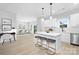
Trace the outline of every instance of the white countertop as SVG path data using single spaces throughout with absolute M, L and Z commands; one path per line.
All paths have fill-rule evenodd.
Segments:
M 43 35 L 54 36 L 55 37 L 61 35 L 60 33 L 52 32 L 48 33 L 44 32 L 38 32 L 35 34 Z
M 0 33 L 11 33 L 15 32 L 16 34 L 16 29 L 12 29 L 11 31 L 0 31 Z

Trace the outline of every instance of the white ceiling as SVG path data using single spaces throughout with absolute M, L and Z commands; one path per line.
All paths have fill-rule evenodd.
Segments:
M 12 13 L 15 13 L 16 15 L 21 15 L 27 17 L 28 15 L 29 17 L 41 17 L 42 13 L 41 11 L 43 10 L 41 8 L 46 8 L 44 9 L 44 15 L 45 15 L 45 17 L 48 17 L 50 15 L 50 4 L 49 3 L 0 3 L 0 10 L 2 10 L 2 11 L 7 11 Z M 65 14 L 65 15 L 70 14 L 74 12 L 75 13 L 75 12 L 79 12 L 78 10 L 79 10 L 79 4 L 73 4 L 73 3 L 54 3 L 52 7 L 53 16 L 57 17 L 56 16 L 62 15 Z M 76 9 L 77 11 L 74 10 Z M 75 11 L 75 12 L 74 12 Z

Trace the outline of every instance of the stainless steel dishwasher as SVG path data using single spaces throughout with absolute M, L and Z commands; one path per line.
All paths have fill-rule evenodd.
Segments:
M 74 45 L 79 45 L 79 33 L 70 33 L 70 43 Z

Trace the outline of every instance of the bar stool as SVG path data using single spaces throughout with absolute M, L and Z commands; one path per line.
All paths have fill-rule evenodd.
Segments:
M 37 37 L 37 41 L 35 45 L 37 47 L 42 45 L 39 45 L 39 43 L 42 43 L 38 41 L 40 40 L 41 42 L 41 37 L 39 36 L 35 36 L 36 39 Z
M 47 45 L 42 42 L 46 41 L 46 38 L 39 36 L 35 36 L 36 39 L 37 37 L 37 44 L 36 42 L 35 46 L 39 46 L 43 47 L 43 45 Z M 39 41 L 40 39 L 40 43 Z
M 11 44 L 11 40 L 12 38 L 10 34 L 4 34 L 1 36 L 2 40 L 2 46 L 4 44 L 6 40 L 9 40 Z
M 39 49 L 46 50 L 47 50 L 47 48 L 47 44 L 45 44 L 44 43 L 45 40 L 46 42 L 47 43 L 47 38 L 39 36 L 35 36 L 36 39 L 37 37 L 37 43 L 34 45 L 37 47 L 42 47 Z M 40 41 L 41 42 L 38 41 L 39 39 Z M 40 42 L 40 46 L 39 44 Z M 44 46 L 45 46 L 46 46 L 45 48 Z
M 47 42 L 48 50 L 47 53 L 49 54 L 55 54 L 56 52 L 56 44 L 55 43 L 56 41 L 52 39 L 49 39 L 48 37 Z M 50 46 L 50 43 L 54 44 L 53 43 L 55 44 L 55 47 L 54 48 Z M 53 49 L 55 51 L 51 51 L 49 52 L 48 53 L 49 49 Z M 50 53 L 50 52 L 51 52 L 52 53 Z
M 2 46 L 4 44 L 6 39 L 3 39 Z M 11 42 L 11 38 L 9 38 L 10 44 Z
M 42 50 L 47 50 L 47 38 L 43 37 L 41 37 L 40 41 L 41 39 Z M 46 45 L 45 43 L 46 41 Z

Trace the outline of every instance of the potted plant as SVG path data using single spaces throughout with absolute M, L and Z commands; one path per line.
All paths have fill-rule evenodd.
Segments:
M 60 27 L 62 30 L 63 33 L 65 27 L 66 28 L 67 28 L 67 24 L 62 24 L 64 23 L 60 22 Z

